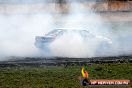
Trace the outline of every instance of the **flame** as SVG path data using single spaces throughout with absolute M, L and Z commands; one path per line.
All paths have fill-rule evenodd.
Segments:
M 88 78 L 88 71 L 85 71 L 83 66 L 81 72 L 82 73 L 82 77 L 87 78 Z

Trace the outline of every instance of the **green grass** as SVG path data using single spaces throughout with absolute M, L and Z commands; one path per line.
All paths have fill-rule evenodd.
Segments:
M 59 66 L 39 67 L 24 67 L 4 68 L 0 68 L 0 88 L 82 88 L 82 86 L 80 84 L 79 77 L 81 74 L 81 66 L 75 66 L 75 65 L 73 66 L 64 67 Z M 89 78 L 94 79 L 128 79 L 132 81 L 132 64 L 124 63 L 120 64 L 98 64 L 88 65 L 84 67 L 89 71 Z M 128 86 L 102 86 L 96 87 L 97 88 L 132 88 L 132 84 Z M 94 87 L 89 87 L 91 88 L 96 88 Z

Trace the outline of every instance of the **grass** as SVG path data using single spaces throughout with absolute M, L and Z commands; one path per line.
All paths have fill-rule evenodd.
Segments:
M 82 88 L 82 86 L 80 84 L 79 77 L 81 74 L 81 66 L 79 66 L 73 65 L 75 66 L 70 66 L 66 67 L 60 66 L 34 67 L 17 67 L 9 68 L 11 67 L 4 68 L 0 68 L 0 88 Z M 116 64 L 112 63 L 114 64 L 94 64 L 85 66 L 85 67 L 89 72 L 89 78 L 94 79 L 128 79 L 132 81 L 132 64 L 124 63 L 120 64 Z M 97 88 L 132 88 L 132 84 L 128 86 L 100 86 L 96 87 Z M 89 87 L 91 88 L 95 88 L 95 87 Z

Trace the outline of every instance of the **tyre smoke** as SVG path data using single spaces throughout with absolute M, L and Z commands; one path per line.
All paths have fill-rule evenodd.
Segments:
M 20 8 L 13 8 L 13 4 L 1 4 L 0 15 L 0 42 L 1 40 L 0 47 L 0 56 L 3 57 L 15 56 L 30 57 L 38 57 L 43 56 L 43 57 L 47 56 L 44 52 L 36 48 L 34 44 L 35 40 L 35 36 L 43 36 L 47 33 L 54 29 L 60 28 L 69 30 L 73 29 L 78 30 L 86 30 L 93 34 L 95 38 L 89 37 L 89 40 L 85 41 L 84 42 L 82 38 L 80 35 L 72 33 L 68 34 L 66 34 L 57 39 L 52 43 L 51 43 L 49 49 L 50 47 L 51 52 L 48 56 L 54 56 L 73 57 L 90 57 L 107 56 L 128 55 L 132 54 L 132 46 L 131 48 L 132 43 L 132 39 L 131 22 L 118 22 L 112 23 L 114 22 L 108 21 L 106 22 L 102 16 L 98 13 L 97 13 L 91 8 L 90 7 L 86 9 L 82 2 L 73 2 L 67 1 L 67 3 L 69 10 L 67 13 L 57 13 L 53 11 L 53 7 L 51 6 L 55 4 L 51 4 L 47 5 L 50 7 L 46 8 L 44 7 L 42 3 L 40 4 L 37 3 L 37 7 L 35 9 L 34 6 L 36 4 L 30 5 L 28 6 L 29 3 L 18 4 L 14 3 Z M 94 1 L 93 6 L 95 2 Z M 28 7 L 23 7 L 26 6 Z

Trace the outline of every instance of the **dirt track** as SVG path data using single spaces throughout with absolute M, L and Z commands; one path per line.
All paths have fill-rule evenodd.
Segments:
M 115 57 L 101 57 L 85 58 L 76 58 L 60 57 L 49 57 L 51 58 L 37 57 L 32 58 L 30 57 L 8 57 L 11 58 L 10 60 L 6 61 L 0 61 L 0 67 L 7 67 L 22 66 L 58 66 L 62 65 L 60 66 L 75 65 L 75 64 L 78 65 L 90 64 L 97 63 L 95 64 L 108 63 L 132 63 L 132 56 L 119 56 Z

